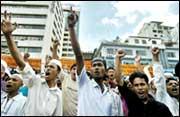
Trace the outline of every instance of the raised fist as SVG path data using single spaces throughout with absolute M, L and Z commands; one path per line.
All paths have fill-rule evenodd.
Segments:
M 59 41 L 58 40 L 54 40 L 53 43 L 53 47 L 54 49 L 58 47 L 58 45 L 60 45 Z
M 140 62 L 141 58 L 141 56 L 140 55 L 136 55 L 135 58 L 135 62 L 138 63 Z
M 121 49 L 116 52 L 116 57 L 121 58 L 125 56 L 126 54 L 124 50 Z
M 158 47 L 154 47 L 153 49 L 152 47 L 152 54 L 154 55 L 158 55 L 159 53 L 160 52 Z
M 71 8 L 70 15 L 68 17 L 68 26 L 70 27 L 74 27 L 76 23 L 78 20 L 78 16 L 75 12 L 75 11 L 72 10 L 72 6 Z

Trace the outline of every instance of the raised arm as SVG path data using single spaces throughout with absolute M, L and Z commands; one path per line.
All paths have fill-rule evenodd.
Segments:
M 4 18 L 1 24 L 1 29 L 7 41 L 7 44 L 11 54 L 15 60 L 20 69 L 23 70 L 25 66 L 25 61 L 24 61 L 22 56 L 19 51 L 16 45 L 14 39 L 13 41 L 12 32 L 16 29 L 17 25 L 16 23 L 12 24 L 11 21 L 11 14 L 7 14 L 7 11 L 5 11 L 4 14 Z
M 54 40 L 53 42 L 53 46 L 51 50 L 52 50 L 52 58 L 55 59 L 59 60 L 59 57 L 57 53 L 58 47 L 60 44 L 58 40 Z
M 143 67 L 140 62 L 141 60 L 141 56 L 140 55 L 136 55 L 135 58 L 135 65 L 138 71 L 144 72 L 143 71 Z
M 84 61 L 82 53 L 80 47 L 78 40 L 77 42 L 77 38 L 76 36 L 74 27 L 77 21 L 78 21 L 78 17 L 76 13 L 72 11 L 72 6 L 71 9 L 71 13 L 68 17 L 68 24 L 70 36 L 72 47 L 75 54 L 77 66 L 77 73 L 79 76 L 84 66 Z
M 165 95 L 166 92 L 167 94 L 166 88 L 166 84 L 164 75 L 163 70 L 163 68 L 161 64 L 160 65 L 159 56 L 159 49 L 157 48 L 153 48 L 152 50 L 153 60 L 152 58 L 153 62 L 153 73 L 155 78 L 154 82 L 157 90 L 156 93 L 156 98 L 157 100 L 162 102 Z
M 122 79 L 121 80 L 122 76 L 122 70 L 121 61 L 122 63 L 121 59 L 126 55 L 125 51 L 121 49 L 122 50 L 118 50 L 116 54 L 115 61 L 115 71 L 116 69 L 115 76 L 116 80 L 118 85 L 123 86 L 124 83 Z

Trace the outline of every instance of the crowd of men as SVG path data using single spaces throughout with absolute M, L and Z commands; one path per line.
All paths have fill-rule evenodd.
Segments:
M 46 64 L 44 69 L 45 73 L 44 75 L 36 74 L 28 62 L 28 53 L 22 56 L 15 43 L 12 33 L 16 28 L 17 24 L 11 22 L 11 15 L 7 13 L 7 11 L 4 12 L 4 18 L 1 24 L 1 30 L 6 38 L 7 44 L 11 54 L 18 66 L 16 72 L 10 73 L 7 63 L 3 60 L 1 60 L 1 116 L 75 116 L 122 116 L 145 117 L 155 117 L 153 116 L 164 117 L 179 116 L 179 61 L 175 67 L 176 77 L 172 74 L 163 72 L 163 68 L 159 59 L 159 49 L 156 47 L 151 49 L 152 56 L 153 78 L 150 74 L 146 67 L 140 67 L 128 77 L 124 77 L 122 73 L 122 59 L 127 53 L 122 49 L 118 50 L 115 57 L 115 67 L 106 68 L 106 61 L 99 57 L 92 60 L 91 72 L 88 72 L 85 68 L 84 60 L 76 34 L 74 27 L 78 20 L 76 13 L 71 10 L 71 14 L 67 17 L 72 47 L 76 58 L 76 64 L 73 64 L 70 70 L 70 73 L 67 73 L 63 70 L 62 65 L 57 54 L 57 48 L 60 44 L 56 39 L 53 43 L 52 56 L 46 58 Z M 141 66 L 140 63 L 141 58 L 138 55 L 135 59 L 137 65 Z

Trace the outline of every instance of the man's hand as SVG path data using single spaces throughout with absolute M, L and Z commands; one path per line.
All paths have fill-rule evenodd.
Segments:
M 140 63 L 141 59 L 141 56 L 140 55 L 136 55 L 135 57 L 135 61 L 136 63 Z
M 60 45 L 59 41 L 58 40 L 54 40 L 53 43 L 53 49 L 57 49 L 58 45 Z
M 159 53 L 159 48 L 158 47 L 154 47 L 153 49 L 152 47 L 152 54 L 154 55 L 158 55 Z
M 126 54 L 124 50 L 120 49 L 121 50 L 118 50 L 116 54 L 116 58 L 120 58 L 119 59 L 123 58 Z
M 75 11 L 72 10 L 72 6 L 71 9 L 70 13 L 71 11 L 71 13 L 68 17 L 68 26 L 70 27 L 74 27 L 76 23 L 78 20 L 78 16 L 75 12 Z
M 11 20 L 11 14 L 9 13 L 8 15 L 7 12 L 6 10 L 4 13 L 4 18 L 1 23 L 1 29 L 5 36 L 6 35 L 12 34 L 12 32 L 16 29 L 17 25 L 18 24 L 14 23 L 12 25 Z
M 159 53 L 160 51 L 158 47 L 156 47 L 152 48 L 153 61 L 155 62 L 159 62 Z
M 28 62 L 28 57 L 29 59 L 30 55 L 29 53 L 25 53 L 24 56 L 24 61 Z

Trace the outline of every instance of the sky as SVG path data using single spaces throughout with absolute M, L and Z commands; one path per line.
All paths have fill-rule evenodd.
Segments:
M 139 31 L 142 27 L 144 23 L 148 23 L 150 21 L 159 21 L 163 22 L 163 25 L 172 26 L 176 26 L 179 21 L 179 1 L 62 1 L 62 4 L 67 4 L 78 7 L 80 9 L 79 28 L 79 41 L 81 48 L 82 51 L 87 52 L 93 52 L 94 49 L 99 47 L 101 42 L 105 40 L 111 41 L 114 40 L 118 35 L 121 39 L 125 39 L 129 36 L 136 36 Z

